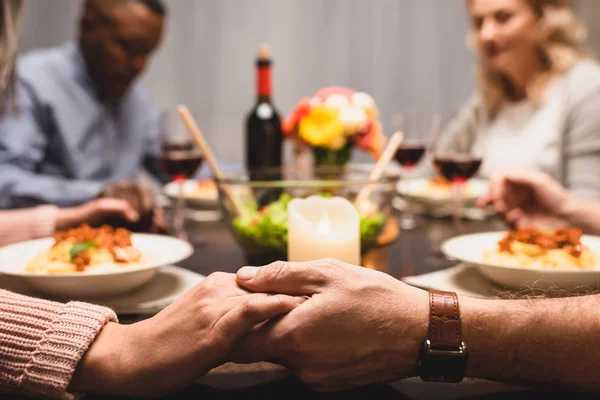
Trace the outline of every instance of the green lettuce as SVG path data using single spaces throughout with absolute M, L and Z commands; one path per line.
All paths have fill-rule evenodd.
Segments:
M 287 205 L 293 198 L 288 194 L 283 193 L 278 200 L 266 206 L 259 210 L 256 202 L 249 202 L 243 205 L 244 209 L 241 216 L 235 217 L 231 223 L 243 249 L 251 253 L 271 253 L 285 258 L 287 254 L 288 220 Z M 385 222 L 385 216 L 378 212 L 368 215 L 360 215 L 360 226 L 361 248 L 363 252 L 374 246 L 377 238 Z

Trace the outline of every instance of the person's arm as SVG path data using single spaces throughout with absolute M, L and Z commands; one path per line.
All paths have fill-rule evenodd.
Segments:
M 76 207 L 60 209 L 52 205 L 46 205 L 28 209 L 8 210 L 0 210 L 0 246 L 18 242 L 52 235 L 57 230 L 72 228 L 83 223 L 94 224 L 100 222 L 107 216 L 118 218 L 128 222 L 135 222 L 139 220 L 139 215 L 126 200 L 105 198 L 92 201 Z
M 41 174 L 36 170 L 45 157 L 48 136 L 53 128 L 52 113 L 35 96 L 32 89 L 23 83 L 19 87 L 18 106 L 17 110 L 8 110 L 0 116 L 0 190 L 0 208 L 28 207 L 45 203 L 54 204 L 60 206 L 70 206 L 79 204 L 97 197 L 103 188 L 104 183 L 90 180 L 69 179 L 62 177 Z
M 237 275 L 239 285 L 249 290 L 260 292 L 311 296 L 302 306 L 275 322 L 255 329 L 240 342 L 233 353 L 235 362 L 250 362 L 267 359 L 278 360 L 312 387 L 336 389 L 413 377 L 418 374 L 418 355 L 426 336 L 429 323 L 429 297 L 425 291 L 407 285 L 383 273 L 329 259 L 305 263 L 275 263 L 262 267 L 243 267 Z M 478 299 L 460 296 L 459 301 L 463 339 L 467 346 L 467 376 L 509 383 L 528 384 L 600 392 L 600 376 L 597 372 L 597 336 L 600 329 L 600 295 L 571 298 L 507 301 Z
M 29 209 L 15 210 L 6 210 L 0 211 L 0 246 L 11 244 L 26 240 L 53 235 L 55 231 L 59 210 L 57 206 L 48 205 L 46 206 L 41 206 Z
M 591 234 L 600 234 L 600 201 L 577 199 L 579 198 L 571 197 L 559 211 L 558 216 L 567 221 L 571 225 L 579 227 L 585 232 Z
M 0 392 L 8 392 L 46 398 L 72 400 L 79 394 L 102 394 L 141 397 L 155 397 L 169 393 L 191 384 L 206 373 L 226 361 L 234 344 L 257 325 L 286 313 L 301 305 L 307 299 L 281 295 L 253 294 L 239 288 L 232 274 L 216 273 L 206 278 L 174 303 L 152 318 L 130 325 L 119 325 L 113 310 L 79 302 L 63 304 L 28 297 L 0 290 Z
M 510 169 L 498 173 L 490 178 L 488 193 L 477 201 L 480 207 L 492 205 L 498 214 L 502 215 L 510 223 L 518 227 L 522 226 L 543 228 L 555 226 L 570 225 L 582 228 L 585 233 L 600 233 L 600 201 L 586 200 L 581 199 L 569 192 L 557 181 L 549 175 L 537 170 L 523 169 Z
M 573 105 L 567 119 L 566 127 L 567 131 L 564 144 L 564 185 L 572 195 L 578 198 L 592 200 L 600 200 L 600 153 L 600 106 L 600 90 L 595 90 Z
M 24 296 L 0 290 L 0 380 L 0 391 L 30 395 L 31 396 L 70 400 L 75 398 L 74 394 L 66 392 L 76 367 L 90 345 L 106 323 L 118 320 L 111 309 L 78 302 L 62 304 Z
M 459 296 L 464 337 L 468 350 L 467 376 L 514 384 L 528 384 L 600 392 L 600 376 L 597 372 L 598 356 L 598 333 L 600 329 L 600 295 L 538 300 L 483 300 Z

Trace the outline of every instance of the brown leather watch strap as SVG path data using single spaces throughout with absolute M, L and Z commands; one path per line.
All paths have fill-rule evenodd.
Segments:
M 424 381 L 448 382 L 460 382 L 465 376 L 467 352 L 466 344 L 462 341 L 460 312 L 458 304 L 458 298 L 456 293 L 433 290 L 429 290 L 430 306 L 430 322 L 428 336 L 424 342 L 419 361 L 419 374 Z
M 460 348 L 462 341 L 460 315 L 457 293 L 433 290 L 429 290 L 430 304 L 430 314 L 429 339 L 432 348 L 439 349 L 451 349 Z

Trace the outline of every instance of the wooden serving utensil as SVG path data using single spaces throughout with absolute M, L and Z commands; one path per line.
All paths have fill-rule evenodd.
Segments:
M 402 142 L 404 138 L 404 133 L 401 131 L 397 131 L 390 139 L 384 151 L 372 171 L 369 177 L 369 181 L 376 182 L 381 178 L 386 168 L 394 156 Z M 356 204 L 359 210 L 360 210 L 371 191 L 370 186 L 365 186 L 359 193 L 356 198 Z
M 430 139 L 429 141 L 427 150 L 433 152 L 435 147 L 435 145 L 437 142 L 437 137 L 440 131 L 441 123 L 441 116 L 439 112 L 435 112 L 433 117 L 430 135 Z
M 196 123 L 187 106 L 183 105 L 180 105 L 176 108 L 178 113 L 195 143 L 202 152 L 207 163 L 214 177 L 220 180 L 225 177 L 219 167 L 215 157 L 207 142 L 206 141 L 202 132 Z M 223 191 L 230 203 L 236 216 L 242 215 L 242 209 L 237 198 L 236 198 L 228 187 L 224 187 Z

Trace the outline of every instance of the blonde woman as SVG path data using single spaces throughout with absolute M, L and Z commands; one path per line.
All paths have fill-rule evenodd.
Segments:
M 478 55 L 478 90 L 440 137 L 437 148 L 445 152 L 464 151 L 469 148 L 484 156 L 479 174 L 487 178 L 497 171 L 509 167 L 537 169 L 550 175 L 562 184 L 576 197 L 600 200 L 600 81 L 600 68 L 592 59 L 585 56 L 581 48 L 585 33 L 574 13 L 568 0 L 467 0 L 466 4 L 472 25 L 471 41 Z

